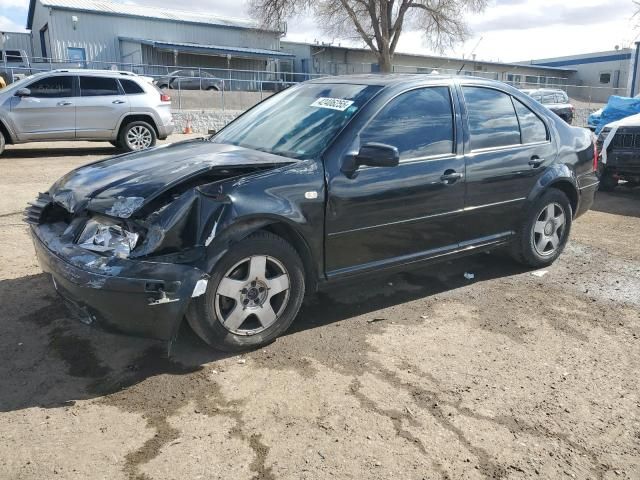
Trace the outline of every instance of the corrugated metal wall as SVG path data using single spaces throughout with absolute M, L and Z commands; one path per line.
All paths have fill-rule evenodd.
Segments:
M 3 47 L 5 49 L 9 49 L 24 50 L 29 56 L 33 55 L 31 44 L 31 33 L 5 32 L 5 41 Z
M 67 51 L 68 47 L 85 48 L 87 61 L 112 62 L 122 62 L 119 37 L 126 37 L 162 41 L 195 43 L 211 45 L 249 47 L 279 50 L 279 37 L 277 33 L 246 29 L 228 28 L 211 25 L 202 25 L 138 18 L 52 9 L 48 20 L 51 39 L 51 55 L 62 60 L 68 56 Z M 47 9 L 38 2 L 34 18 L 33 32 L 38 32 L 47 21 Z M 74 28 L 72 16 L 76 16 L 78 20 Z

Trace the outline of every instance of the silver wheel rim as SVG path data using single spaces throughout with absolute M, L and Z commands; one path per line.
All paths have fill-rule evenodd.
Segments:
M 290 277 L 284 265 L 275 258 L 264 255 L 255 255 L 244 259 L 237 263 L 227 271 L 218 285 L 214 299 L 214 306 L 217 317 L 225 328 L 232 333 L 238 335 L 255 335 L 269 328 L 280 318 L 288 303 L 290 295 Z
M 152 134 L 150 130 L 146 127 L 141 125 L 137 125 L 129 129 L 126 136 L 126 142 L 130 149 L 135 150 L 142 150 L 150 147 L 152 142 Z
M 557 251 L 561 244 L 564 237 L 566 226 L 566 218 L 564 209 L 559 203 L 553 203 L 544 207 L 537 216 L 532 231 L 532 238 L 534 247 L 538 255 L 545 257 L 551 256 Z

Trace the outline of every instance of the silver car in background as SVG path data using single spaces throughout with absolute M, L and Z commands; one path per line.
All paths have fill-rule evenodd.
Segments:
M 142 150 L 154 146 L 157 139 L 165 139 L 174 130 L 170 97 L 144 78 L 128 72 L 96 70 L 56 70 L 37 74 L 18 81 L 0 90 L 0 154 L 6 145 L 40 141 L 72 140 L 107 141 L 126 151 Z
M 155 83 L 160 89 L 194 90 L 223 91 L 223 80 L 207 72 L 196 69 L 184 69 L 182 70 L 177 70 L 157 79 Z

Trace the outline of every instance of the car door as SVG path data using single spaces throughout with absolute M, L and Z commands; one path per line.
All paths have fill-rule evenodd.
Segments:
M 520 100 L 506 92 L 490 87 L 464 84 L 461 88 L 464 99 L 465 115 L 469 137 L 465 143 L 466 177 L 466 191 L 463 245 L 499 241 L 512 235 L 522 223 L 525 201 L 532 189 L 554 160 L 556 153 L 550 138 L 549 130 L 543 120 Z
M 77 99 L 74 92 L 74 77 L 70 75 L 51 75 L 36 80 L 24 87 L 29 90 L 29 95 L 12 97 L 10 111 L 11 122 L 15 127 L 16 133 L 20 141 L 55 140 L 73 139 L 75 135 L 76 109 L 75 103 Z
M 464 205 L 464 159 L 456 154 L 458 147 L 456 133 L 459 127 L 455 106 L 455 93 L 447 86 L 420 87 L 404 92 L 387 102 L 359 132 L 343 161 L 357 152 L 361 146 L 373 142 L 396 146 L 400 155 L 400 164 L 395 167 L 360 167 L 354 175 L 343 174 L 339 169 L 328 169 L 328 201 L 326 211 L 325 267 L 329 277 L 369 270 L 389 265 L 407 263 L 443 254 L 457 248 L 459 237 L 459 225 L 456 219 Z
M 118 126 L 121 118 L 129 112 L 130 108 L 128 99 L 121 89 L 117 79 L 112 77 L 88 76 L 79 75 L 79 82 L 80 96 L 77 100 L 76 113 L 77 125 L 75 138 L 94 139 L 103 139 L 108 140 L 113 138 L 114 131 Z

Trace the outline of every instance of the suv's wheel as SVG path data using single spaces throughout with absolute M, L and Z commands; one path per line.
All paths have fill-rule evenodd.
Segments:
M 537 268 L 550 265 L 557 259 L 564 249 L 569 237 L 572 221 L 572 209 L 568 198 L 562 191 L 555 189 L 550 189 L 541 196 L 530 209 L 526 220 L 514 245 L 513 253 L 516 259 L 523 264 Z
M 4 135 L 1 130 L 0 133 L 0 156 L 4 151 L 6 142 L 4 136 Z
M 601 191 L 609 192 L 614 190 L 618 186 L 619 180 L 618 178 L 614 176 L 610 173 L 605 170 L 600 176 L 600 180 L 599 189 Z
M 133 121 L 121 128 L 118 142 L 125 151 L 137 151 L 146 149 L 152 147 L 156 144 L 156 134 L 154 128 L 149 123 L 142 121 Z
M 188 322 L 197 335 L 214 348 L 229 351 L 237 351 L 260 347 L 272 341 L 288 328 L 298 313 L 303 300 L 305 288 L 303 264 L 295 249 L 282 238 L 267 232 L 258 232 L 231 246 L 227 253 L 217 264 L 211 274 L 206 293 L 191 302 L 187 315 Z
M 120 142 L 118 141 L 110 141 L 109 143 L 114 147 L 118 149 L 120 149 L 122 148 Z

